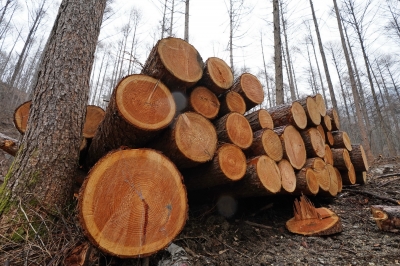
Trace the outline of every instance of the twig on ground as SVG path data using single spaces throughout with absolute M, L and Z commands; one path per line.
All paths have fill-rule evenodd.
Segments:
M 222 241 L 217 238 L 215 238 L 215 239 L 224 245 L 240 255 L 250 259 L 252 258 L 247 255 L 235 249 L 231 246 Z
M 369 195 L 374 197 L 378 199 L 380 199 L 393 203 L 397 205 L 400 205 L 400 201 L 390 198 L 379 195 L 375 193 L 369 192 L 368 191 L 356 190 L 345 188 L 344 187 L 343 191 L 354 193 Z
M 245 221 L 246 224 L 256 227 L 264 229 L 271 229 L 274 227 L 263 225 L 264 224 L 260 224 L 248 221 Z
M 396 178 L 395 178 L 384 183 L 376 187 L 378 188 L 382 187 L 394 181 L 396 181 L 400 179 L 400 177 Z
M 396 176 L 400 176 L 400 173 L 390 173 L 392 174 L 388 174 L 376 176 L 376 177 L 381 178 L 389 177 Z

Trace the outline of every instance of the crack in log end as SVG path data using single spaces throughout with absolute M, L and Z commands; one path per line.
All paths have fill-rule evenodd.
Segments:
M 158 79 L 153 88 L 147 100 L 146 99 L 146 104 L 150 104 L 150 101 L 154 93 L 157 88 L 160 81 L 160 79 Z
M 169 222 L 171 215 L 172 210 L 172 206 L 170 202 L 169 204 L 166 205 L 167 212 L 167 216 L 165 221 L 160 228 L 160 230 L 159 231 L 163 233 L 165 236 L 166 234 L 166 227 L 165 227 L 168 222 Z
M 140 239 L 141 246 L 143 246 L 145 244 L 147 229 L 148 221 L 149 217 L 148 216 L 149 210 L 149 206 L 146 202 L 144 198 L 143 197 L 142 202 L 144 211 L 142 223 L 142 233 Z

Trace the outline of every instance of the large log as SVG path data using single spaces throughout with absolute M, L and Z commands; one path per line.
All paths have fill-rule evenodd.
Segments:
M 326 132 L 322 125 L 321 124 L 317 126 L 316 125 L 316 129 L 320 132 L 321 136 L 323 139 L 324 143 L 326 143 L 326 135 L 325 131 Z
M 216 152 L 212 161 L 182 172 L 185 180 L 185 184 L 188 190 L 197 190 L 216 186 L 240 180 L 244 176 L 247 167 L 246 158 L 243 152 L 240 148 L 233 144 L 226 143 L 220 146 Z
M 281 193 L 289 193 L 289 194 L 294 192 L 296 188 L 296 175 L 293 168 L 289 162 L 285 159 L 282 159 L 282 160 L 278 162 L 278 167 L 281 175 L 281 179 L 282 187 Z
M 331 130 L 335 131 L 340 130 L 340 123 L 339 116 L 336 110 L 337 109 L 332 108 L 327 110 L 327 115 L 331 118 L 331 122 L 332 128 Z
M 308 158 L 304 166 L 304 168 L 308 168 L 312 169 L 315 175 L 319 185 L 320 190 L 327 191 L 329 190 L 330 184 L 330 179 L 328 169 L 326 168 L 326 164 L 321 158 L 315 157 L 317 158 Z
M 221 117 L 231 112 L 237 112 L 241 114 L 244 114 L 246 110 L 246 104 L 242 96 L 238 93 L 233 91 L 230 91 L 225 94 L 224 94 L 219 97 L 220 103 L 220 108 L 218 116 Z
M 333 166 L 334 166 L 340 170 L 346 170 L 348 169 L 350 164 L 351 164 L 351 161 L 349 153 L 347 150 L 348 149 L 331 149 L 331 150 L 333 157 Z
M 338 177 L 335 170 L 333 166 L 329 164 L 327 164 L 326 167 L 329 177 L 329 188 L 327 191 L 321 190 L 319 192 L 320 195 L 325 196 L 332 197 L 336 197 L 338 193 L 339 186 L 338 183 Z
M 312 96 L 312 97 L 316 103 L 319 112 L 322 117 L 324 117 L 326 115 L 326 111 L 327 111 L 324 99 L 322 95 L 318 93 L 316 95 Z
M 19 141 L 17 140 L 0 133 L 0 149 L 13 156 L 15 156 L 18 151 L 19 147 Z
M 334 168 L 335 172 L 338 179 L 338 193 L 340 193 L 342 191 L 343 185 L 342 177 L 340 172 L 339 169 L 338 170 L 335 166 Z
M 268 111 L 264 109 L 260 109 L 246 115 L 245 116 L 247 120 L 248 120 L 253 131 L 254 132 L 265 128 L 269 129 L 273 129 L 274 127 L 273 119 L 272 118 Z
M 326 131 L 332 131 L 332 120 L 329 115 L 326 115 L 322 117 L 322 119 L 321 124 Z
M 353 164 L 355 171 L 358 172 L 368 171 L 369 167 L 368 160 L 362 145 L 352 145 L 352 149 L 349 153 L 351 161 Z
M 351 141 L 347 133 L 343 131 L 332 131 L 332 135 L 334 140 L 334 142 L 332 146 L 334 148 L 345 148 L 349 151 L 352 151 L 352 148 Z
M 206 60 L 202 78 L 198 83 L 201 84 L 208 88 L 217 95 L 225 93 L 233 84 L 234 77 L 231 69 L 222 59 L 215 57 L 211 57 Z
M 175 114 L 176 107 L 171 93 L 167 87 L 160 81 L 148 76 L 136 74 L 128 76 L 121 80 L 113 92 L 105 116 L 98 129 L 93 139 L 88 152 L 88 165 L 91 166 L 99 159 L 111 150 L 124 146 L 135 148 L 142 147 L 162 130 L 170 124 Z
M 312 97 L 309 96 L 307 97 L 296 101 L 303 107 L 307 117 L 307 124 L 309 127 L 314 126 L 318 126 L 321 122 L 321 115 L 319 111 L 318 107 L 315 101 Z
M 252 143 L 253 139 L 253 133 L 249 123 L 246 118 L 242 115 L 236 112 L 232 112 L 220 118 L 214 122 L 216 129 L 218 137 L 218 141 L 225 143 L 231 143 L 236 145 L 243 149 L 249 148 Z
M 325 155 L 323 159 L 324 159 L 325 163 L 332 165 L 334 165 L 333 156 L 332 151 L 329 145 L 327 144 L 325 144 Z
M 256 106 L 262 103 L 264 99 L 264 93 L 262 85 L 256 76 L 249 73 L 244 73 L 238 77 L 231 88 L 231 90 L 239 93 L 244 99 L 246 103 L 246 111 L 247 111 Z
M 204 63 L 199 53 L 192 45 L 181 39 L 169 37 L 158 41 L 151 51 L 142 69 L 142 74 L 145 74 L 162 81 L 169 89 L 174 91 L 176 90 L 183 91 L 191 87 L 199 81 L 203 75 Z
M 172 162 L 159 152 L 148 149 L 131 149 L 112 152 L 101 158 L 91 170 L 82 186 L 79 196 L 79 220 L 85 234 L 93 244 L 101 250 L 111 255 L 127 258 L 148 256 L 164 248 L 178 235 L 183 228 L 187 218 L 188 207 L 185 187 L 182 182 L 182 176 Z
M 245 152 L 248 158 L 263 155 L 268 155 L 272 159 L 278 163 L 283 157 L 283 150 L 280 138 L 272 129 L 263 129 L 258 131 L 254 132 L 253 137 L 253 141 L 251 145 Z
M 302 168 L 301 170 L 296 173 L 296 188 L 293 194 L 298 195 L 304 194 L 307 195 L 316 195 L 319 191 L 319 185 L 315 172 L 310 168 Z
M 384 231 L 388 231 L 399 232 L 400 226 L 400 206 L 390 206 L 378 205 L 375 205 L 371 206 L 371 212 L 374 219 L 379 229 Z
M 199 114 L 192 112 L 188 112 L 178 115 L 172 125 L 165 130 L 158 138 L 147 144 L 150 147 L 161 151 L 173 161 L 178 168 L 190 168 L 209 161 L 213 159 L 217 146 L 217 135 L 214 126 L 210 121 Z
M 275 133 L 277 133 L 280 138 L 283 150 L 283 158 L 287 159 L 290 162 L 294 169 L 300 170 L 306 162 L 307 155 L 306 157 L 306 149 L 302 138 L 299 132 L 295 127 L 289 125 L 280 127 L 274 129 Z
M 220 103 L 218 99 L 215 94 L 204 86 L 198 86 L 191 91 L 188 98 L 188 105 L 185 111 L 193 111 L 202 115 L 208 119 L 214 119 L 218 115 L 220 107 Z
M 318 157 L 323 158 L 325 154 L 325 143 L 322 136 L 321 135 L 317 128 L 313 127 L 310 127 L 310 128 L 303 130 L 300 131 L 300 133 L 305 145 L 307 156 L 307 157 L 311 158 L 314 157 Z
M 301 130 L 302 129 L 306 128 L 307 124 L 307 116 L 301 104 L 297 102 L 293 102 L 292 104 L 284 104 L 269 108 L 267 110 L 271 116 L 275 127 L 279 127 L 287 125 L 292 125 Z
M 326 136 L 325 134 L 326 143 L 331 147 L 335 146 L 334 145 L 334 139 L 333 135 L 331 131 L 327 131 L 325 132 Z
M 342 183 L 345 185 L 354 185 L 356 182 L 356 173 L 355 171 L 352 163 L 351 162 L 348 166 L 347 170 L 344 170 L 340 171 L 342 179 Z
M 364 172 L 356 172 L 356 184 L 365 185 L 367 182 L 367 175 L 366 171 L 362 171 Z

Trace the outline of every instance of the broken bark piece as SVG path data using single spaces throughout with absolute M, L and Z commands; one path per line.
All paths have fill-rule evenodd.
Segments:
M 18 140 L 12 138 L 0 133 L 0 149 L 13 156 L 15 156 L 18 151 L 19 147 L 19 143 Z
M 225 94 L 220 96 L 219 98 L 220 102 L 220 108 L 218 116 L 221 117 L 231 112 L 237 112 L 241 114 L 244 114 L 246 110 L 246 104 L 242 96 L 238 93 L 233 91 L 230 91 Z
M 349 151 L 352 151 L 352 148 L 351 141 L 347 133 L 343 131 L 333 131 L 331 132 L 334 140 L 334 142 L 332 146 L 334 148 L 345 148 Z
M 318 107 L 315 101 L 312 97 L 309 96 L 303 99 L 297 100 L 298 103 L 300 103 L 304 110 L 306 114 L 307 118 L 307 125 L 310 127 L 314 126 L 318 126 L 321 122 L 321 115 L 319 111 Z
M 362 145 L 350 145 L 352 146 L 352 150 L 349 153 L 351 161 L 353 164 L 355 171 L 360 172 L 364 171 L 368 171 L 369 167 L 368 160 Z
M 231 90 L 237 92 L 242 96 L 246 103 L 246 111 L 247 111 L 256 106 L 262 103 L 264 99 L 264 91 L 262 85 L 256 76 L 249 73 L 244 73 L 238 77 L 231 88 Z
M 331 119 L 332 128 L 331 130 L 335 131 L 340 130 L 340 123 L 339 116 L 336 109 L 332 108 L 327 110 L 327 114 Z
M 274 128 L 274 124 L 271 116 L 267 110 L 263 109 L 259 109 L 259 110 L 253 112 L 246 115 L 245 116 L 247 120 L 248 120 L 253 131 L 254 132 L 265 128 L 269 129 L 273 129 Z
M 293 102 L 292 104 L 284 104 L 269 108 L 267 110 L 271 116 L 275 127 L 279 127 L 289 125 L 295 126 L 298 129 L 305 129 L 307 125 L 307 116 L 301 104 L 297 102 Z
M 145 74 L 163 82 L 171 91 L 184 91 L 197 83 L 203 75 L 204 62 L 198 52 L 190 43 L 178 38 L 168 37 L 158 41 L 151 51 L 142 69 L 142 74 Z
M 215 57 L 211 57 L 206 60 L 202 78 L 199 82 L 199 84 L 202 84 L 213 92 L 218 95 L 225 93 L 233 84 L 234 77 L 231 69 L 226 63 L 226 62 L 219 58 Z
M 280 138 L 282 144 L 283 150 L 283 157 L 289 161 L 293 167 L 293 168 L 298 170 L 302 168 L 306 161 L 307 156 L 306 155 L 306 149 L 302 138 L 299 132 L 295 127 L 289 125 L 287 126 L 279 127 L 274 129 L 275 133 L 277 133 Z
M 378 205 L 375 205 L 371 206 L 371 211 L 373 218 L 375 221 L 379 229 L 385 231 L 399 232 L 400 228 L 400 206 L 390 206 Z
M 278 167 L 280 171 L 281 176 L 282 188 L 281 193 L 289 193 L 289 194 L 294 192 L 296 188 L 296 176 L 293 168 L 290 163 L 287 160 L 283 159 L 278 163 Z
M 92 243 L 101 250 L 108 254 L 124 258 L 142 257 L 153 254 L 167 246 L 182 230 L 188 215 L 187 195 L 181 174 L 170 160 L 159 152 L 149 149 L 129 149 L 110 152 L 99 160 L 89 173 L 81 189 L 79 196 L 79 220 L 85 234 Z
M 272 159 L 278 163 L 283 157 L 283 150 L 280 138 L 273 130 L 269 129 L 263 129 L 258 131 L 254 132 L 253 137 L 253 141 L 251 145 L 245 152 L 248 158 L 254 157 L 262 155 L 268 155 Z
M 214 119 L 218 115 L 220 107 L 220 103 L 218 99 L 214 93 L 207 88 L 203 86 L 198 86 L 191 91 L 188 100 L 188 107 L 184 110 L 189 111 L 193 111 L 202 115 L 209 120 Z
M 218 137 L 218 141 L 225 143 L 230 143 L 234 144 L 243 149 L 249 148 L 253 141 L 253 133 L 249 123 L 246 118 L 242 115 L 236 112 L 232 112 L 218 119 L 214 122 Z
M 335 213 L 330 210 L 326 208 L 315 208 L 311 201 L 307 199 L 303 194 L 298 201 L 297 198 L 294 203 L 294 217 L 286 222 L 286 227 L 290 232 L 302 235 L 309 236 L 319 236 L 330 235 L 338 233 L 342 231 L 342 225 L 339 217 Z

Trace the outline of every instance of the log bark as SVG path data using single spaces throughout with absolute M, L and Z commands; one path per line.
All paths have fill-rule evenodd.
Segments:
M 369 167 L 368 161 L 367 157 L 365 153 L 362 145 L 352 145 L 352 149 L 349 153 L 351 161 L 353 164 L 355 171 L 359 172 L 368 171 Z
M 206 162 L 211 161 L 215 153 L 217 146 L 217 135 L 214 127 L 211 122 L 199 114 L 192 112 L 187 112 L 178 116 L 170 127 L 161 134 L 158 138 L 147 144 L 150 147 L 161 151 L 173 161 L 178 168 L 190 168 Z
M 274 106 L 276 107 L 268 108 L 267 110 L 271 116 L 275 127 L 279 127 L 289 125 L 295 126 L 298 129 L 305 129 L 307 125 L 307 117 L 305 112 L 302 106 L 298 102 L 294 102 L 291 104 L 285 104 Z
M 367 184 L 367 172 L 365 171 L 361 172 L 357 172 L 356 170 L 356 184 L 364 185 Z
M 245 175 L 247 166 L 246 158 L 242 150 L 235 145 L 226 143 L 220 146 L 216 152 L 212 161 L 194 168 L 188 169 L 182 172 L 185 180 L 185 184 L 188 190 L 197 190 L 221 185 L 240 180 Z
M 342 192 L 343 187 L 343 183 L 341 173 L 335 166 L 334 169 L 336 173 L 336 175 L 338 179 L 338 193 Z
M 251 145 L 245 152 L 246 156 L 249 158 L 258 156 L 262 155 L 266 155 L 278 163 L 283 157 L 283 150 L 280 138 L 273 130 L 269 129 L 263 129 L 258 131 L 254 132 L 253 137 L 253 141 Z
M 0 149 L 13 156 L 15 156 L 18 151 L 19 147 L 19 141 L 17 140 L 0 133 Z
M 289 162 L 288 160 L 282 159 L 278 164 L 279 172 L 280 170 L 282 187 L 281 193 L 290 194 L 294 192 L 296 188 L 296 175 L 293 168 Z
M 267 128 L 268 129 L 273 129 L 274 127 L 273 119 L 272 118 L 268 111 L 264 109 L 260 109 L 258 110 L 253 112 L 246 115 L 245 116 L 247 120 L 248 120 L 253 131 L 254 132 L 258 131 L 259 130 Z
M 347 133 L 343 131 L 332 131 L 332 135 L 334 140 L 334 142 L 332 146 L 334 148 L 345 148 L 349 151 L 352 151 L 352 148 L 351 141 Z
M 379 229 L 384 231 L 388 231 L 399 232 L 400 226 L 400 206 L 390 206 L 378 205 L 375 205 L 371 206 L 371 212 L 374 219 Z
M 296 173 L 296 188 L 293 194 L 295 195 L 299 195 L 303 194 L 308 195 L 315 195 L 318 193 L 319 189 L 319 184 L 316 176 L 314 171 L 310 168 L 302 168 L 301 170 Z
M 221 104 L 218 116 L 221 117 L 231 112 L 237 112 L 243 115 L 246 111 L 246 104 L 242 96 L 238 93 L 233 91 L 230 91 L 225 94 L 221 95 L 219 99 Z
M 323 158 L 325 154 L 325 143 L 322 136 L 321 135 L 317 128 L 312 127 L 307 129 L 300 131 L 300 133 L 305 145 L 307 156 L 307 157 L 311 158 L 314 157 L 318 157 Z
M 318 126 L 321 122 L 321 116 L 317 105 L 315 101 L 312 97 L 309 96 L 307 97 L 297 101 L 303 108 L 306 114 L 307 118 L 307 125 L 311 127 L 312 126 Z
M 294 169 L 300 170 L 306 162 L 307 155 L 306 157 L 306 151 L 305 147 L 304 142 L 299 132 L 292 126 L 288 124 L 288 126 L 279 127 L 274 129 L 275 133 L 277 133 L 280 138 L 283 150 L 283 158 L 287 159 L 290 162 Z
M 325 155 L 323 159 L 324 159 L 325 163 L 332 165 L 334 165 L 333 156 L 332 151 L 329 145 L 327 144 L 325 144 Z
M 262 85 L 255 75 L 248 73 L 244 73 L 236 79 L 230 90 L 237 92 L 242 96 L 246 103 L 246 111 L 247 111 L 256 106 L 262 103 L 264 99 L 264 93 Z
M 211 57 L 206 60 L 202 78 L 199 82 L 199 84 L 202 84 L 213 92 L 218 95 L 225 93 L 233 84 L 234 77 L 231 69 L 226 63 L 226 62 L 219 58 L 215 57 Z
M 327 110 L 327 115 L 331 118 L 332 130 L 333 131 L 341 130 L 340 129 L 340 123 L 339 116 L 336 110 L 337 109 L 332 108 Z
M 188 215 L 187 194 L 183 184 L 181 175 L 173 163 L 166 157 L 159 152 L 148 149 L 131 149 L 112 152 L 101 158 L 91 170 L 82 187 L 79 196 L 79 220 L 85 234 L 94 246 L 111 255 L 126 258 L 148 256 L 164 248 L 178 235 L 183 228 Z
M 184 111 L 193 111 L 202 115 L 206 118 L 210 120 L 216 118 L 220 110 L 220 103 L 218 99 L 214 93 L 207 88 L 203 86 L 198 86 L 191 91 L 188 100 L 188 107 Z
M 331 149 L 333 157 L 333 165 L 340 170 L 348 170 L 351 163 L 351 161 L 349 153 L 346 149 Z
M 249 123 L 246 118 L 242 115 L 236 112 L 232 112 L 220 118 L 214 122 L 216 129 L 218 137 L 218 141 L 224 143 L 231 143 L 236 145 L 243 149 L 249 148 L 252 143 L 253 139 L 253 133 Z
M 100 125 L 96 134 L 91 143 L 88 154 L 88 166 L 92 166 L 99 159 L 111 150 L 116 149 L 122 146 L 128 146 L 132 148 L 142 147 L 162 130 L 170 124 L 175 114 L 176 107 L 172 95 L 166 86 L 157 80 L 148 76 L 136 74 L 124 78 L 119 82 L 112 95 L 104 118 Z
M 327 111 L 324 99 L 322 95 L 318 93 L 316 95 L 312 96 L 312 97 L 316 103 L 319 112 L 322 117 L 324 117 L 326 115 L 326 111 Z
M 145 74 L 163 82 L 169 89 L 175 91 L 175 90 L 184 91 L 188 88 L 190 88 L 200 80 L 203 74 L 204 63 L 199 53 L 192 45 L 181 39 L 169 37 L 158 41 L 151 51 L 142 69 L 142 74 Z
M 13 117 L 14 124 L 17 130 L 22 134 L 23 134 L 26 132 L 29 114 L 30 109 L 31 105 L 31 100 L 28 101 L 23 103 L 15 109 Z

